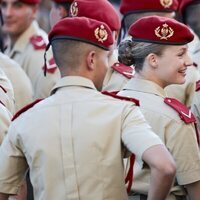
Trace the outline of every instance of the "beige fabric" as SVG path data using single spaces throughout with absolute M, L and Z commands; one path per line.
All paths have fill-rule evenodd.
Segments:
M 42 69 L 44 65 L 44 55 L 45 49 L 40 49 L 38 50 L 34 49 L 34 48 L 30 41 L 30 38 L 35 35 L 38 36 L 42 36 L 42 37 L 47 45 L 48 41 L 48 37 L 46 33 L 41 29 L 39 27 L 36 21 L 33 21 L 29 28 L 19 37 L 15 44 L 13 48 L 11 50 L 11 46 L 8 45 L 8 47 L 5 52 L 9 57 L 13 59 L 21 66 L 28 76 L 30 78 L 32 85 L 34 93 L 34 99 L 40 98 L 46 96 L 40 93 L 42 92 L 36 90 L 40 90 L 40 87 L 38 87 L 37 83 L 40 76 L 41 74 L 43 77 L 43 69 Z M 48 79 L 47 80 L 44 84 L 47 84 L 47 88 L 50 84 L 50 89 L 48 87 L 47 90 L 50 90 L 54 85 L 55 84 L 54 80 Z M 50 49 L 48 52 L 47 61 L 51 56 L 52 58 L 52 53 Z M 45 93 L 49 93 L 50 91 L 46 92 L 45 90 Z M 50 82 L 52 81 L 53 83 Z
M 7 131 L 11 122 L 11 118 L 12 116 L 8 110 L 7 110 L 5 106 L 3 106 L 0 102 L 0 146 L 4 138 L 7 133 Z
M 9 193 L 16 193 L 19 184 L 27 167 L 24 157 L 25 156 L 30 166 L 31 171 L 30 175 L 34 190 L 35 199 L 62 200 L 71 199 L 94 200 L 105 200 L 109 199 L 122 200 L 126 200 L 127 196 L 124 181 L 124 174 L 122 162 L 122 141 L 132 152 L 136 153 L 137 159 L 140 160 L 144 151 L 150 147 L 162 143 L 158 137 L 154 134 L 137 107 L 132 103 L 118 100 L 100 93 L 96 90 L 93 84 L 90 80 L 80 77 L 65 77 L 60 80 L 54 88 L 52 96 L 44 100 L 22 115 L 12 123 L 9 132 L 2 145 L 0 152 L 0 192 Z
M 7 76 L 6 76 L 4 72 L 0 67 L 0 87 L 1 85 L 0 90 L 0 100 L 7 109 L 13 114 L 15 113 L 15 107 L 14 102 L 15 104 L 14 97 L 14 91 L 11 83 Z
M 195 94 L 193 100 L 191 109 L 194 114 L 196 117 L 198 127 L 199 135 L 200 133 L 200 91 L 199 91 L 195 92 Z
M 173 84 L 166 87 L 165 90 L 167 94 L 169 97 L 173 97 L 177 99 L 188 107 L 192 107 L 191 106 L 193 99 L 195 91 L 196 85 L 196 81 L 200 79 L 200 74 L 197 67 L 191 66 L 192 67 L 188 67 L 186 77 L 186 81 L 184 84 L 180 85 L 176 84 L 178 85 Z
M 0 54 L 0 68 L 3 69 L 7 77 L 8 77 L 12 84 L 14 90 L 15 102 L 15 110 L 16 112 L 23 107 L 29 103 L 33 101 L 33 93 L 31 84 L 30 80 L 26 74 L 16 62 L 12 60 L 7 56 L 1 53 Z
M 140 100 L 140 106 L 141 110 L 144 115 L 147 122 L 151 125 L 153 130 L 162 140 L 173 156 L 175 160 L 177 167 L 176 179 L 175 184 L 171 191 L 171 196 L 178 195 L 184 195 L 183 187 L 176 185 L 183 185 L 191 183 L 200 180 L 200 154 L 198 145 L 196 135 L 193 124 L 185 124 L 180 118 L 177 112 L 171 108 L 171 107 L 164 103 L 164 99 L 166 95 L 164 90 L 156 84 L 150 81 L 140 79 L 132 78 L 124 88 L 119 94 L 125 96 L 133 97 Z M 136 164 L 134 180 L 132 190 L 137 193 L 142 194 L 147 194 L 149 187 L 150 170 L 147 168 L 141 170 Z M 170 196 L 167 200 L 174 199 Z

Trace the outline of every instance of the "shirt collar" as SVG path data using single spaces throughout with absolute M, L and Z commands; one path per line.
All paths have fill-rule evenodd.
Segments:
M 24 52 L 24 50 L 29 42 L 30 42 L 30 38 L 34 35 L 38 33 L 39 29 L 39 27 L 38 23 L 34 20 L 25 32 L 23 32 L 17 40 L 12 49 L 11 48 L 10 43 L 8 43 L 8 46 L 6 51 L 10 53 L 8 54 L 11 54 L 15 52 Z
M 151 81 L 142 79 L 132 78 L 125 86 L 123 89 L 124 90 L 131 90 L 147 93 L 151 93 L 155 95 L 160 96 L 164 98 L 167 96 L 163 88 L 161 87 L 157 84 Z
M 56 93 L 56 91 L 60 89 L 60 88 L 72 86 L 76 86 L 83 87 L 91 89 L 97 90 L 92 81 L 86 78 L 78 76 L 68 76 L 61 78 L 53 88 L 51 91 L 51 95 L 55 93 Z

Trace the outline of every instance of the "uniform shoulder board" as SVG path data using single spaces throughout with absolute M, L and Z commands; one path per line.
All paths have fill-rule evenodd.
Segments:
M 23 113 L 31 108 L 36 104 L 43 100 L 44 99 L 38 99 L 33 102 L 27 105 L 17 112 L 13 117 L 11 121 L 13 121 L 17 118 Z
M 182 121 L 184 121 L 186 124 L 195 122 L 196 120 L 192 112 L 183 104 L 177 100 L 173 98 L 166 98 L 165 97 L 164 102 L 178 112 L 179 115 Z
M 134 98 L 129 97 L 121 96 L 117 94 L 119 91 L 107 92 L 109 91 L 102 91 L 102 94 L 110 96 L 114 98 L 116 98 L 122 100 L 129 101 L 135 103 L 136 106 L 140 106 L 140 104 L 139 100 L 138 100 Z
M 57 66 L 53 57 L 48 61 L 47 60 L 46 66 L 46 70 L 47 72 L 52 74 L 56 71 L 57 67 Z M 43 70 L 45 70 L 45 66 L 43 66 Z
M 134 67 L 130 66 L 127 66 L 121 63 L 117 62 L 118 63 L 114 63 L 112 67 L 113 69 L 114 70 L 126 77 L 126 78 L 131 79 L 134 75 L 135 72 Z
M 46 44 L 42 36 L 36 35 L 35 35 L 31 37 L 30 40 L 30 41 L 33 46 L 35 50 L 41 50 L 46 48 Z
M 196 82 L 196 91 L 199 91 L 200 89 L 200 80 Z
M 7 93 L 6 89 L 2 86 L 0 84 L 0 88 L 4 91 L 2 92 Z

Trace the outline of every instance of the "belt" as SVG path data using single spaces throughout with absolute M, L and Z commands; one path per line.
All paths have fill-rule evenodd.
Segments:
M 147 195 L 139 194 L 135 194 L 128 196 L 128 200 L 147 200 Z

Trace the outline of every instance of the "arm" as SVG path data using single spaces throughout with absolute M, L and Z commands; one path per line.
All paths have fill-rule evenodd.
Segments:
M 176 170 L 174 161 L 173 160 L 170 154 L 167 150 L 163 145 L 157 145 L 152 147 L 151 147 L 144 152 L 142 158 L 149 166 L 151 170 L 150 187 L 148 194 L 148 200 L 162 200 L 166 198 L 169 192 L 173 182 Z
M 199 200 L 200 194 L 200 181 L 199 181 L 186 185 L 185 186 L 188 192 L 189 199 L 192 200 Z

